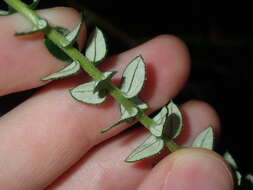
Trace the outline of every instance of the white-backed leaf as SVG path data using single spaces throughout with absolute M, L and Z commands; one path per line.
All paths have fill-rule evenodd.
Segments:
M 81 68 L 79 62 L 75 61 L 74 61 L 63 69 L 46 77 L 40 80 L 44 81 L 55 80 L 56 80 L 64 78 L 77 74 L 80 70 Z
M 101 131 L 101 133 L 105 133 L 114 128 L 120 124 L 126 122 L 127 122 L 135 118 L 137 115 L 139 111 L 137 108 L 132 108 L 130 111 L 130 112 L 125 109 L 124 106 L 121 105 L 121 109 L 120 107 L 122 113 L 120 114 L 122 114 L 120 120 L 117 122 L 113 124 L 105 129 Z
M 33 2 L 29 5 L 30 9 L 34 9 L 33 10 L 37 8 L 39 4 L 40 0 L 33 0 Z
M 214 138 L 214 134 L 213 129 L 210 125 L 208 128 L 199 133 L 197 137 L 195 138 L 193 142 L 192 147 L 196 147 L 210 149 L 212 150 L 213 148 Z
M 28 35 L 40 32 L 44 30 L 48 27 L 48 22 L 44 19 L 39 19 L 38 22 L 34 28 L 33 26 L 33 29 L 29 31 L 21 32 L 16 32 L 15 35 L 18 36 Z
M 253 175 L 249 173 L 249 174 L 246 175 L 245 179 L 247 179 L 253 186 Z
M 100 97 L 99 92 L 94 92 L 94 90 L 96 86 L 96 81 L 90 81 L 92 82 L 85 83 L 78 86 L 70 90 L 71 95 L 77 100 L 88 104 L 98 104 L 103 103 L 106 99 L 106 97 Z
M 154 137 L 156 136 L 151 135 L 146 139 L 144 143 L 139 146 L 129 155 L 125 161 L 128 162 L 134 162 L 150 157 L 155 155 L 161 152 L 161 151 L 164 147 L 164 140 L 160 138 Z
M 10 14 L 9 11 L 1 10 L 0 8 L 0 16 L 6 16 Z
M 225 160 L 230 164 L 233 169 L 238 169 L 238 166 L 236 162 L 232 156 L 229 152 L 225 152 L 224 157 Z
M 144 83 L 146 79 L 146 72 L 145 63 L 142 57 L 143 56 L 138 56 L 133 60 L 132 60 L 130 64 L 129 63 L 124 71 L 121 83 L 121 88 L 120 88 L 126 98 L 132 98 L 138 95 L 142 89 L 144 85 Z
M 79 35 L 84 24 L 84 15 L 85 14 L 81 13 L 81 21 L 75 29 L 66 35 L 65 34 L 65 39 L 66 37 L 67 41 L 62 42 L 62 46 L 65 47 L 72 45 L 73 45 L 79 36 Z
M 177 105 L 172 101 L 169 101 L 171 102 L 167 105 L 168 113 L 168 122 L 167 129 L 164 130 L 167 137 L 168 136 L 170 139 L 174 139 L 179 136 L 183 129 L 183 121 L 182 114 Z
M 162 108 L 161 111 L 152 119 L 158 124 L 154 127 L 150 128 L 150 132 L 155 136 L 160 137 L 162 136 L 164 124 L 165 124 L 168 112 L 167 108 L 166 106 Z
M 140 110 L 144 112 L 149 109 L 148 103 L 147 105 L 143 100 L 136 96 L 136 97 L 131 98 L 131 102 L 132 100 L 137 106 Z
M 88 40 L 88 41 L 85 54 L 86 57 L 95 64 L 100 62 L 106 57 L 107 51 L 106 41 L 104 36 L 102 32 L 99 28 L 96 27 L 94 31 L 90 36 Z
M 235 176 L 237 181 L 237 185 L 240 186 L 242 181 L 242 176 L 240 172 L 239 171 L 235 171 Z
M 106 85 L 107 82 L 111 80 L 113 76 L 118 72 L 115 71 L 110 71 L 108 72 L 104 72 L 103 77 L 101 80 L 97 81 L 96 80 L 96 84 L 95 91 L 100 91 L 105 89 Z

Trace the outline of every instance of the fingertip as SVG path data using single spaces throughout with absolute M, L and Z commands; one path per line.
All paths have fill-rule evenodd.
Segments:
M 216 137 L 218 137 L 220 133 L 221 129 L 221 126 L 219 117 L 217 113 L 213 107 L 207 103 L 202 101 L 196 100 L 192 100 L 185 103 L 181 106 L 181 110 L 183 114 L 184 124 L 184 130 L 177 140 L 180 144 L 189 145 L 190 145 L 197 134 L 198 134 L 210 125 L 213 127 L 215 134 Z
M 195 148 L 187 148 L 173 153 L 167 157 L 158 164 L 144 181 L 142 185 L 140 186 L 140 190 L 144 189 L 146 190 L 153 189 L 170 190 L 168 189 L 179 190 L 214 190 L 232 190 L 234 186 L 233 179 L 230 167 L 226 163 L 222 157 L 215 152 L 203 149 Z

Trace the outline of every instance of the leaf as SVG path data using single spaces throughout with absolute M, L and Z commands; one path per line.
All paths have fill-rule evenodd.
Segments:
M 111 80 L 113 76 L 118 72 L 114 71 L 111 71 L 113 72 L 104 72 L 104 74 L 103 79 L 102 79 L 98 81 L 97 80 L 95 86 L 96 84 L 96 86 L 94 90 L 95 90 L 95 92 L 97 91 L 101 93 L 101 91 L 104 91 L 106 86 L 106 83 Z
M 121 83 L 121 88 L 120 88 L 126 98 L 132 98 L 138 95 L 142 89 L 144 85 L 144 83 L 146 79 L 146 70 L 144 61 L 142 57 L 140 56 L 138 56 L 133 60 L 131 62 L 126 68 L 123 74 L 123 77 Z
M 238 169 L 238 166 L 231 154 L 229 152 L 225 152 L 224 157 L 225 160 L 230 164 L 233 169 Z
M 104 36 L 102 32 L 99 28 L 96 27 L 92 34 L 90 36 L 88 40 L 88 41 L 86 49 L 85 56 L 91 61 L 96 64 L 97 63 L 101 62 L 106 56 L 107 52 L 106 42 Z
M 51 54 L 56 58 L 62 61 L 69 62 L 67 63 L 71 63 L 73 62 L 72 58 L 71 58 L 61 49 L 56 45 L 49 39 L 46 37 L 44 42 L 46 47 Z M 57 26 L 53 28 L 61 34 L 65 36 L 66 35 L 71 32 L 67 29 L 62 27 Z
M 162 108 L 161 111 L 152 119 L 159 125 L 157 125 L 154 127 L 150 128 L 150 132 L 155 136 L 160 137 L 162 136 L 164 124 L 165 124 L 168 112 L 167 108 L 166 106 Z
M 18 36 L 28 35 L 43 31 L 44 30 L 48 27 L 48 22 L 44 19 L 40 19 L 37 24 L 36 27 L 35 25 L 31 31 L 20 32 L 16 32 L 15 35 Z
M 89 104 L 98 104 L 103 103 L 106 99 L 106 97 L 101 97 L 99 96 L 99 92 L 94 92 L 94 90 L 96 86 L 96 81 L 90 81 L 92 82 L 85 83 L 78 86 L 70 90 L 71 95 L 77 100 L 81 102 L 83 102 Z
M 66 41 L 62 42 L 62 47 L 66 47 L 74 44 L 78 37 L 80 33 L 84 23 L 84 15 L 85 14 L 81 13 L 81 21 L 78 25 L 73 31 L 68 33 L 68 34 L 65 35 L 66 40 L 67 38 L 67 43 Z
M 164 129 L 165 133 L 167 134 L 164 134 L 170 138 L 170 139 L 174 139 L 179 136 L 183 129 L 183 123 L 182 114 L 177 105 L 172 101 L 169 101 L 171 102 L 167 105 L 168 113 L 168 124 L 166 129 Z
M 162 150 L 164 146 L 164 142 L 163 139 L 155 137 L 153 134 L 146 139 L 144 143 L 137 147 L 128 157 L 125 161 L 128 162 L 135 162 L 149 157 L 153 156 L 157 154 Z
M 242 177 L 241 173 L 239 171 L 235 171 L 235 176 L 237 181 L 237 185 L 240 186 L 241 185 Z
M 80 65 L 80 63 L 76 61 L 73 61 L 73 62 L 63 69 L 46 77 L 40 80 L 44 81 L 55 80 L 56 80 L 68 77 L 73 75 L 79 72 L 81 68 Z
M 0 16 L 6 16 L 12 14 L 8 12 L 10 11 L 1 10 L 0 8 Z
M 30 9 L 34 9 L 33 10 L 37 8 L 40 2 L 40 0 L 33 0 L 33 2 L 29 5 Z
M 202 148 L 211 149 L 212 151 L 213 147 L 214 139 L 214 134 L 213 129 L 210 125 L 209 127 L 200 133 L 198 135 L 194 140 L 192 146 L 193 147 L 198 147 Z
M 131 98 L 130 100 L 134 102 L 140 110 L 144 112 L 149 109 L 148 103 L 147 105 L 143 100 L 136 96 L 136 97 Z
M 105 129 L 101 131 L 101 133 L 105 133 L 114 128 L 120 124 L 131 120 L 137 116 L 138 112 L 139 112 L 137 108 L 132 108 L 130 111 L 130 112 L 125 109 L 124 106 L 121 105 L 121 109 L 122 113 L 121 117 L 119 121 L 113 124 Z
M 253 186 L 253 175 L 249 173 L 249 174 L 246 175 L 245 179 L 247 179 Z

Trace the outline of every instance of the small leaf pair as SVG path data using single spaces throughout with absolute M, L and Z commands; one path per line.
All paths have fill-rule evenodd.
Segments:
M 154 121 L 158 124 L 154 127 L 150 128 L 150 132 L 152 133 L 144 142 L 144 143 L 137 147 L 128 157 L 125 161 L 128 162 L 135 162 L 155 155 L 160 153 L 164 147 L 165 145 L 165 139 L 173 139 L 177 137 L 181 132 L 183 128 L 182 119 L 182 115 L 179 109 L 173 102 L 174 101 L 170 101 L 170 103 L 162 108 L 160 112 L 154 117 Z
M 70 95 L 71 93 L 72 97 L 81 102 L 89 104 L 99 104 L 103 103 L 106 99 L 107 91 L 106 87 L 106 83 L 117 73 L 115 72 L 105 72 L 104 75 L 103 79 L 102 79 L 98 81 L 93 81 L 86 83 L 80 85 L 70 90 Z
M 72 63 L 66 67 L 65 68 L 42 79 L 44 81 L 55 80 L 64 78 L 77 74 L 81 69 L 80 65 L 78 61 L 73 61 L 69 56 L 65 54 L 65 52 L 51 41 L 50 39 L 46 38 L 45 40 L 45 44 L 50 53 L 55 57 L 61 60 L 70 63 Z M 97 27 L 91 36 L 90 35 L 88 46 L 87 44 L 86 54 L 87 58 L 95 64 L 99 63 L 101 61 L 105 58 L 107 51 L 104 37 L 101 31 Z M 67 29 L 60 27 L 53 28 L 63 35 L 66 39 L 61 42 L 61 46 L 64 48 L 74 44 L 80 34 L 80 32 L 84 23 L 84 14 L 81 14 L 81 23 L 71 32 Z M 86 91 L 86 85 L 82 86 L 79 86 L 79 91 L 81 87 L 85 88 L 82 90 Z M 88 84 L 89 88 L 91 87 L 90 83 L 89 85 Z M 98 101 L 99 102 L 103 100 Z
M 9 6 L 8 5 L 8 10 L 7 11 L 3 10 L 0 10 L 0 16 L 5 16 L 13 14 L 17 12 L 16 10 Z M 41 0 L 33 0 L 33 1 L 29 6 L 29 8 L 34 10 L 35 9 L 36 9 L 40 1 Z
M 119 121 L 113 124 L 100 132 L 104 133 L 112 129 L 122 123 L 131 121 L 137 116 L 140 111 L 145 111 L 148 109 L 148 105 L 141 100 L 138 96 L 138 95 L 141 91 L 144 85 L 146 78 L 146 70 L 145 63 L 142 57 L 143 56 L 138 56 L 129 63 L 123 73 L 123 76 L 121 81 L 121 85 L 120 89 L 124 96 L 130 100 L 135 103 L 136 107 L 132 108 L 131 110 L 127 110 L 123 105 L 120 105 L 120 109 L 121 117 Z
M 153 135 L 158 137 L 165 136 L 170 139 L 174 139 L 179 136 L 179 135 L 183 129 L 183 121 L 182 114 L 179 109 L 177 105 L 172 101 L 170 101 L 170 102 L 167 106 L 163 107 L 161 111 L 154 117 L 154 121 L 158 124 L 156 126 L 151 128 L 150 131 Z

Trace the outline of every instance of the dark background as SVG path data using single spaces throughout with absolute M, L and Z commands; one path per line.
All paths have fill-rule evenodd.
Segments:
M 236 3 L 229 2 L 203 1 L 164 1 L 158 0 L 149 2 L 108 0 L 107 1 L 95 0 L 67 0 L 55 1 L 43 0 L 38 8 L 43 8 L 55 6 L 70 6 L 80 9 L 85 8 L 87 22 L 89 27 L 95 24 L 104 30 L 107 36 L 110 47 L 110 54 L 114 54 L 126 50 L 152 38 L 160 34 L 173 34 L 178 36 L 183 39 L 189 48 L 192 58 L 192 70 L 189 82 L 181 94 L 177 97 L 176 102 L 179 103 L 192 99 L 199 99 L 207 102 L 213 106 L 219 114 L 222 122 L 223 130 L 222 136 L 217 145 L 217 150 L 221 153 L 228 149 L 233 154 L 243 172 L 252 172 L 252 135 L 251 131 L 252 125 L 251 109 L 253 105 L 252 96 L 252 62 L 253 38 L 251 26 L 252 24 L 252 13 L 249 5 L 237 1 Z M 0 97 L 0 114 L 5 113 L 31 95 L 34 91 L 23 92 L 5 97 Z

